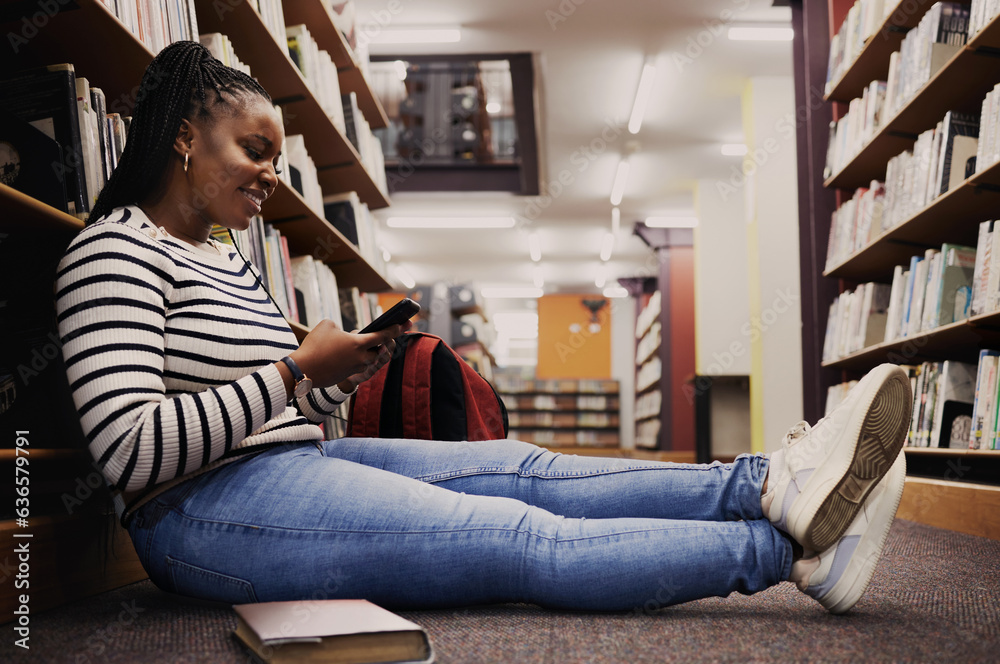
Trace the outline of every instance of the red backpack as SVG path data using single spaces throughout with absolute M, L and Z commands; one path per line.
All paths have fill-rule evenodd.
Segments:
M 508 433 L 508 415 L 504 404 L 492 386 L 438 336 L 418 332 L 405 334 L 397 340 L 397 348 L 390 362 L 370 379 L 360 385 L 352 396 L 347 429 L 347 437 L 370 437 L 460 441 L 480 441 L 506 438 Z

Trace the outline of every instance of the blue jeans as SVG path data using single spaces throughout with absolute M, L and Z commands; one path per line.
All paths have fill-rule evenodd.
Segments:
M 705 597 L 757 592 L 789 577 L 792 555 L 790 543 L 761 515 L 760 494 L 768 463 L 767 457 L 742 455 L 731 464 L 700 465 L 565 455 L 514 440 L 473 443 L 359 438 L 278 447 L 193 478 L 156 497 L 139 510 L 128 529 L 150 579 L 165 591 L 232 603 L 299 599 L 364 598 L 389 608 L 410 609 L 515 602 L 581 610 L 648 610 Z

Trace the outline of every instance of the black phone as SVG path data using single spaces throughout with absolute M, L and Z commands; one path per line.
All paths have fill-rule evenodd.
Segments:
M 403 323 L 411 318 L 419 312 L 421 308 L 419 304 L 410 298 L 404 298 L 378 317 L 358 333 L 365 333 L 376 332 L 392 325 Z

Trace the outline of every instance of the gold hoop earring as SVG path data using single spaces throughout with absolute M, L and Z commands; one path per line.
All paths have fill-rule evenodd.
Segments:
M 189 153 L 185 153 L 185 156 L 183 168 L 184 172 L 186 173 L 188 172 L 189 158 Z

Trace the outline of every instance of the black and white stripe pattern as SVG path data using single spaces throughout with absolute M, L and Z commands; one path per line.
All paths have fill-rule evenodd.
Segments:
M 250 269 L 230 247 L 217 243 L 222 255 L 212 256 L 161 232 L 136 206 L 115 209 L 108 217 L 86 227 L 72 242 L 58 269 L 56 288 L 59 332 L 73 398 L 93 455 L 114 487 L 130 492 L 150 487 L 201 470 L 223 458 L 239 456 L 253 446 L 322 439 L 322 431 L 316 425 L 339 405 L 326 390 L 316 390 L 289 407 L 283 382 L 273 363 L 298 347 L 293 333 Z

